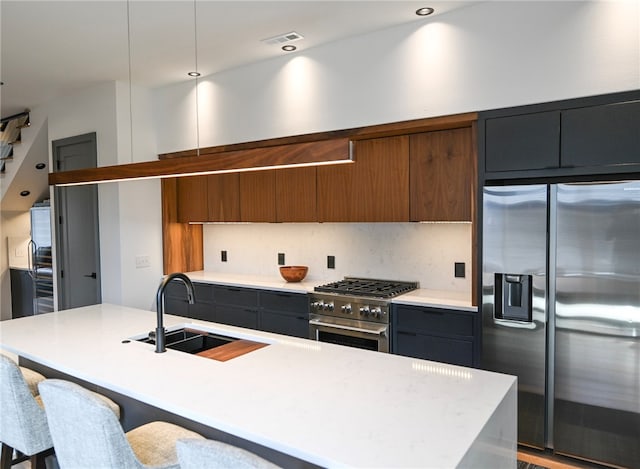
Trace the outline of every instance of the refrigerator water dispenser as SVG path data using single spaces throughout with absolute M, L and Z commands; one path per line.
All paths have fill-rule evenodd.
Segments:
M 495 319 L 501 319 L 528 322 L 532 322 L 532 275 L 500 273 L 495 273 Z

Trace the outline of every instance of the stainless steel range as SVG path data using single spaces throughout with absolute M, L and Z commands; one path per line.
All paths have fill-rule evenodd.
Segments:
M 418 282 L 413 282 L 345 277 L 343 280 L 315 287 L 310 297 L 310 319 L 309 324 L 310 338 L 314 340 L 333 343 L 382 352 L 390 352 L 390 309 L 391 299 L 401 294 L 417 289 L 419 286 Z

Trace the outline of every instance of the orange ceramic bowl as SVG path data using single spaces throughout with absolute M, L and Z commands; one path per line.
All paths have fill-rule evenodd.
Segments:
M 308 270 L 308 266 L 281 266 L 279 269 L 282 277 L 288 282 L 299 282 L 304 279 L 306 275 Z

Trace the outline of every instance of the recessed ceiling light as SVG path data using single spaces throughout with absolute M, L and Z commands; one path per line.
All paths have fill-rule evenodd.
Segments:
M 30 195 L 30 191 L 26 190 L 24 190 L 20 192 L 20 196 L 25 197 L 29 195 Z
M 188 76 L 193 77 L 197 77 L 201 76 L 201 73 L 194 71 L 190 72 L 188 72 Z
M 282 47 L 282 51 L 283 50 L 287 52 L 291 52 L 296 50 L 297 49 L 296 46 L 292 45 L 286 45 Z
M 39 163 L 35 165 L 35 168 L 39 170 L 43 169 L 47 166 L 46 165 L 45 163 Z
M 434 14 L 434 9 L 429 7 L 424 7 L 417 10 L 416 10 L 415 14 L 419 16 L 427 16 L 432 14 L 433 12 Z

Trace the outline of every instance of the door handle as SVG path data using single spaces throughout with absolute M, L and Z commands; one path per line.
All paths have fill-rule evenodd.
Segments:
M 84 277 L 92 278 L 95 279 L 97 278 L 97 274 L 94 272 L 90 273 L 92 274 L 85 274 Z

